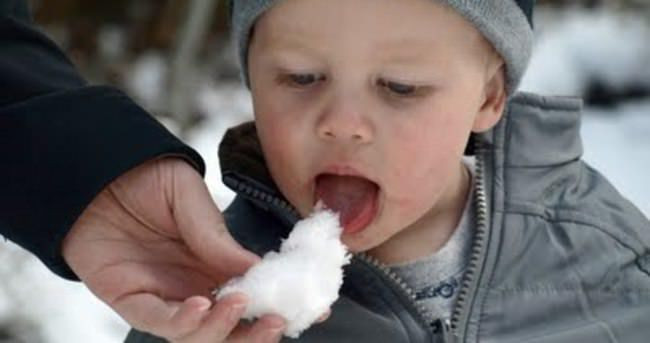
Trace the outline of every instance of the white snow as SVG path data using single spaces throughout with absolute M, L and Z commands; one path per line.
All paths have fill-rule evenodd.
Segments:
M 29 321 L 28 325 L 38 328 L 37 332 L 26 333 L 27 337 L 40 336 L 48 343 L 79 343 L 83 342 L 104 343 L 120 342 L 124 340 L 128 327 L 126 323 L 97 298 L 91 294 L 83 284 L 64 280 L 57 277 L 44 267 L 41 262 L 14 244 L 9 242 L 0 244 L 0 292 L 0 324 L 13 318 Z M 24 338 L 20 342 L 39 343 L 37 341 Z
M 581 132 L 584 148 L 584 159 L 607 177 L 619 191 L 623 195 L 635 204 L 650 219 L 650 154 L 650 98 L 646 100 L 625 104 L 611 110 L 587 108 L 582 117 L 582 125 Z
M 233 279 L 220 289 L 216 299 L 235 292 L 241 292 L 247 295 L 250 300 L 243 317 L 247 319 L 253 319 L 268 314 L 276 314 L 282 316 L 288 322 L 284 335 L 295 338 L 326 312 L 338 297 L 338 293 L 343 281 L 343 266 L 349 262 L 350 257 L 345 246 L 340 241 L 341 227 L 339 223 L 338 215 L 328 210 L 321 210 L 298 222 L 288 237 L 282 244 L 279 252 L 269 252 L 264 256 L 262 261 L 254 266 L 242 277 Z
M 551 10 L 540 8 L 536 16 L 536 43 L 532 59 L 528 70 L 522 81 L 521 89 L 549 95 L 582 95 L 589 80 L 598 80 L 615 89 L 633 84 L 650 85 L 650 26 L 646 17 L 633 12 L 614 12 L 605 9 L 587 10 L 574 8 L 564 11 Z
M 582 95 L 589 80 L 597 80 L 615 89 L 633 85 L 646 85 L 650 88 L 650 29 L 646 16 L 631 12 L 614 12 L 602 9 L 584 10 L 573 8 L 563 11 L 539 8 L 536 17 L 536 44 L 530 66 L 522 82 L 521 89 L 546 95 Z M 650 99 L 606 109 L 584 108 L 581 133 L 584 145 L 584 159 L 608 178 L 620 191 L 650 218 L 650 183 L 646 176 L 650 167 Z
M 126 75 L 126 85 L 130 95 L 134 97 L 137 102 L 147 109 L 158 109 L 161 104 L 166 104 L 163 100 L 164 89 L 168 75 L 168 64 L 164 57 L 158 52 L 150 51 L 138 57 L 134 63 L 131 72 Z
M 197 106 L 202 113 L 207 116 L 207 120 L 188 134 L 186 141 L 202 155 L 207 167 L 205 180 L 219 208 L 225 209 L 234 197 L 234 193 L 221 182 L 221 176 L 218 153 L 218 146 L 227 129 L 248 120 L 252 120 L 252 102 L 249 92 L 240 85 L 227 83 L 218 85 L 206 83 L 200 89 L 196 96 Z

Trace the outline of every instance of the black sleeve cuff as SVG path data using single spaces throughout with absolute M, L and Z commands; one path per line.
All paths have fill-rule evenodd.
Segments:
M 0 109 L 0 224 L 0 231 L 8 238 L 38 256 L 52 271 L 65 278 L 78 279 L 61 256 L 61 244 L 68 231 L 85 208 L 99 192 L 113 180 L 130 169 L 150 159 L 168 155 L 182 157 L 191 164 L 203 175 L 205 171 L 204 162 L 197 153 L 174 136 L 146 112 L 118 90 L 107 87 L 84 87 L 40 96 Z

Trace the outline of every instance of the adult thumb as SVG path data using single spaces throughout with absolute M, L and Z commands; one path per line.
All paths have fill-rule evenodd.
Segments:
M 185 163 L 185 167 L 176 168 L 173 180 L 172 204 L 173 214 L 181 236 L 185 241 L 191 251 L 196 255 L 208 266 L 225 279 L 217 281 L 222 282 L 233 276 L 242 274 L 261 258 L 241 247 L 228 232 L 223 216 L 211 197 L 206 185 L 197 172 Z

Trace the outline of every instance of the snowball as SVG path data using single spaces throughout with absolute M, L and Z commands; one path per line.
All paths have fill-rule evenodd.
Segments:
M 250 301 L 243 316 L 246 319 L 258 318 L 266 314 L 274 314 L 282 316 L 288 323 L 284 334 L 289 337 L 296 338 L 331 307 L 333 303 L 338 297 L 338 293 L 343 281 L 343 266 L 349 262 L 350 258 L 346 248 L 340 241 L 342 229 L 339 223 L 338 214 L 328 210 L 322 210 L 318 210 L 309 217 L 297 223 L 287 239 L 283 241 L 279 252 L 272 251 L 266 254 L 261 262 L 251 267 L 245 275 L 228 281 L 218 292 L 217 299 L 234 292 L 241 292 L 247 295 Z

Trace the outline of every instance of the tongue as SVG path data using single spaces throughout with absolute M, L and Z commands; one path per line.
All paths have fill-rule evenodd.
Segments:
M 316 198 L 322 200 L 326 207 L 340 214 L 340 220 L 346 232 L 356 232 L 368 225 L 375 215 L 378 186 L 374 183 L 362 177 L 330 175 L 325 174 L 318 177 L 316 181 Z

